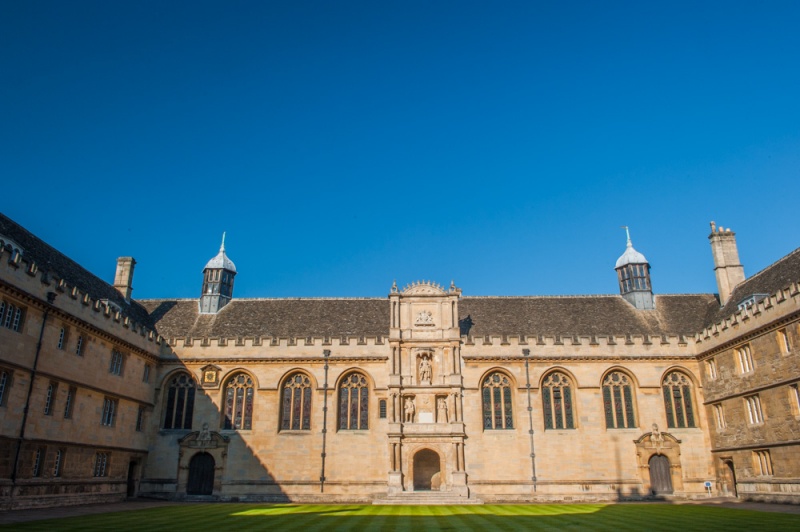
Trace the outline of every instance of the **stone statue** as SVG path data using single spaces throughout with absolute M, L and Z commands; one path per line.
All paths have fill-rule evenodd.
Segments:
M 404 422 L 413 422 L 415 413 L 415 406 L 414 401 L 411 397 L 406 397 L 404 405 Z
M 656 443 L 657 445 L 661 444 L 663 440 L 661 432 L 659 430 L 658 425 L 654 423 L 652 426 L 651 438 L 651 442 Z
M 198 433 L 197 441 L 202 444 L 207 444 L 211 442 L 211 436 L 208 423 L 204 422 L 202 426 L 202 430 Z
M 427 357 L 422 357 L 420 363 L 419 369 L 419 373 L 420 383 L 425 383 L 430 384 L 432 376 L 431 365 Z
M 437 403 L 437 422 L 442 423 L 448 423 L 448 416 L 447 403 L 445 398 L 438 398 Z

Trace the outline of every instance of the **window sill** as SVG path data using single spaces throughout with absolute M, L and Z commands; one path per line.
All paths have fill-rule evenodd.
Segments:
M 311 435 L 312 431 L 309 429 L 305 430 L 279 430 L 278 433 L 280 435 L 300 436 L 307 435 Z

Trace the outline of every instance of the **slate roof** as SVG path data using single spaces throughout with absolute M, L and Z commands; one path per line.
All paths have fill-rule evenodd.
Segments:
M 234 299 L 216 314 L 200 314 L 197 299 L 169 300 L 141 300 L 142 304 L 150 311 L 159 333 L 166 338 L 199 337 L 300 337 L 312 336 L 321 337 L 362 336 L 369 337 L 388 336 L 390 319 L 388 298 L 364 299 L 308 299 Z
M 774 263 L 750 277 L 735 287 L 726 304 L 716 312 L 713 321 L 718 321 L 736 312 L 739 304 L 751 296 L 759 294 L 771 295 L 795 282 L 800 282 L 800 247 Z
M 692 335 L 701 329 L 718 306 L 714 295 L 669 295 L 656 297 L 656 311 L 638 311 L 620 296 L 524 297 L 463 297 L 459 304 L 462 333 L 474 336 L 489 335 L 610 335 L 645 334 Z M 216 315 L 198 313 L 198 300 L 146 300 L 141 302 L 151 313 L 159 333 L 168 338 L 193 337 L 290 337 L 389 336 L 389 300 L 382 298 L 367 299 L 234 299 Z
M 459 304 L 463 334 L 478 336 L 503 334 L 514 335 L 522 334 L 551 336 L 556 335 L 692 335 L 703 327 L 718 306 L 715 296 L 708 294 L 693 295 L 655 295 L 655 310 L 637 310 L 619 295 L 544 297 L 463 297 Z
M 142 325 L 152 328 L 152 322 L 147 311 L 141 305 L 134 301 L 126 302 L 123 296 L 111 285 L 96 276 L 4 215 L 0 212 L 0 238 L 4 236 L 12 240 L 22 248 L 22 261 L 29 263 L 34 262 L 42 272 L 46 272 L 57 279 L 63 279 L 71 286 L 75 286 L 81 291 L 88 294 L 93 298 L 110 300 L 122 309 L 123 313 Z

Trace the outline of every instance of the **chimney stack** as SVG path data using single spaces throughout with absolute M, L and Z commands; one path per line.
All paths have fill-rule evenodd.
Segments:
M 126 301 L 130 301 L 132 289 L 132 279 L 136 262 L 133 257 L 121 257 L 117 259 L 116 275 L 115 273 L 114 287 L 122 294 Z
M 716 223 L 711 221 L 711 234 L 709 238 L 711 244 L 720 301 L 721 305 L 725 305 L 736 286 L 745 280 L 744 270 L 739 258 L 735 235 L 730 229 L 716 228 Z

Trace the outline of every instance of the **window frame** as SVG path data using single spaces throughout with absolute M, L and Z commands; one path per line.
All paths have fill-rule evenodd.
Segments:
M 573 377 L 561 370 L 555 370 L 547 373 L 542 380 L 541 390 L 544 424 L 544 430 L 573 430 L 577 428 L 575 406 L 575 395 L 573 391 Z M 553 380 L 553 376 L 558 376 L 558 380 Z
M 714 410 L 716 425 L 717 430 L 724 430 L 727 426 L 727 422 L 725 416 L 724 407 L 722 403 L 716 403 L 712 405 Z
M 781 354 L 787 355 L 791 353 L 791 343 L 789 339 L 787 328 L 783 327 L 777 331 L 779 347 Z
M 54 411 L 55 402 L 57 394 L 58 386 L 58 382 L 54 381 L 50 381 L 47 387 L 45 397 L 45 403 L 44 407 L 43 412 L 45 416 L 52 416 Z
M 755 476 L 764 477 L 773 475 L 773 466 L 769 450 L 765 449 L 753 450 L 754 472 Z
M 745 406 L 745 410 L 747 414 L 748 425 L 762 425 L 765 420 L 763 409 L 763 406 L 760 400 L 759 394 L 754 394 L 744 397 Z
M 115 427 L 116 418 L 119 405 L 118 399 L 106 396 L 104 398 L 101 416 L 101 426 L 111 427 Z
M 601 382 L 601 390 L 605 420 L 606 430 L 629 429 L 638 429 L 638 422 L 634 378 L 628 373 L 620 369 L 612 369 L 606 373 Z M 614 381 L 613 375 L 619 375 L 622 379 L 618 382 Z M 617 395 L 614 388 L 620 390 Z M 605 394 L 608 389 L 608 396 Z M 606 382 L 610 380 L 615 382 Z
M 111 453 L 103 451 L 99 451 L 95 453 L 95 460 L 93 472 L 93 477 L 99 478 L 108 476 L 108 472 L 110 460 L 110 455 Z
M 68 389 L 64 409 L 64 419 L 72 419 L 72 416 L 74 408 L 74 404 L 77 397 L 77 386 L 70 386 Z
M 13 371 L 4 367 L 0 367 L 0 407 L 6 406 L 8 402 L 8 397 L 10 393 L 13 380 Z
M 191 430 L 193 423 L 193 417 L 194 405 L 197 393 L 197 385 L 192 375 L 184 371 L 180 371 L 170 375 L 165 392 L 163 417 L 161 427 L 165 430 Z
M 688 373 L 678 368 L 667 371 L 662 379 L 662 397 L 668 429 L 699 428 L 699 420 L 696 414 L 694 393 L 695 383 Z M 678 376 L 677 382 L 672 376 Z
M 255 408 L 255 391 L 256 387 L 255 380 L 250 374 L 244 371 L 235 371 L 224 381 L 223 392 L 223 430 L 246 431 L 252 430 L 252 421 Z
M 710 381 L 716 380 L 718 377 L 718 368 L 715 357 L 711 357 L 705 361 L 706 369 L 706 374 Z
M 63 472 L 63 466 L 65 451 L 64 449 L 57 449 L 54 457 L 53 472 L 53 477 L 56 478 L 61 477 Z
M 311 430 L 311 423 L 314 385 L 310 375 L 302 371 L 294 371 L 285 378 L 281 387 L 280 402 L 280 420 L 279 431 L 284 432 L 306 432 Z
M 753 372 L 755 368 L 751 349 L 749 344 L 745 344 L 735 349 L 736 350 L 739 372 L 741 374 L 749 374 Z
M 337 431 L 364 431 L 369 430 L 369 420 L 370 386 L 366 375 L 359 371 L 350 371 L 340 380 L 337 392 Z
M 110 364 L 109 369 L 109 373 L 118 376 L 123 376 L 124 358 L 124 354 L 120 351 L 116 349 L 112 349 Z

